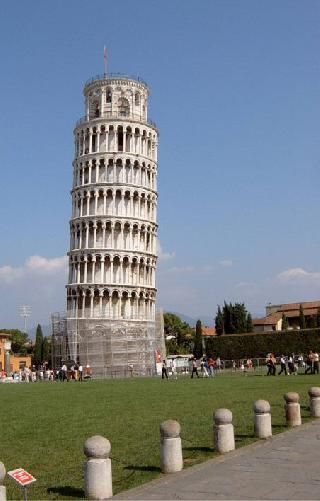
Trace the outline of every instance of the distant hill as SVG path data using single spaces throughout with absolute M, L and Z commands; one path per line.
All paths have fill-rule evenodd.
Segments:
M 197 320 L 200 319 L 203 325 L 209 326 L 213 326 L 214 321 L 213 318 L 214 317 L 204 316 L 200 316 L 196 318 L 193 318 L 189 316 L 182 313 L 176 312 L 171 312 L 173 313 L 181 318 L 184 322 L 188 323 L 191 327 L 195 327 L 196 325 Z

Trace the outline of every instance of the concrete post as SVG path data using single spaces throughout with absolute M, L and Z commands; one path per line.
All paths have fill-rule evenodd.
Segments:
M 269 402 L 264 400 L 257 400 L 254 404 L 253 408 L 254 410 L 254 432 L 256 437 L 263 439 L 270 437 L 272 434 L 271 416 L 270 412 L 271 408 Z
M 289 392 L 284 395 L 284 397 L 286 404 L 285 403 L 286 418 L 287 426 L 289 426 L 293 427 L 301 425 L 301 417 L 299 400 L 300 398 L 298 393 L 293 392 Z
M 6 493 L 6 487 L 2 485 L 6 474 L 6 470 L 4 465 L 1 461 L 0 464 L 0 501 L 5 501 L 7 500 Z
M 215 424 L 214 429 L 214 446 L 218 452 L 222 454 L 231 451 L 235 449 L 234 429 L 232 423 L 232 413 L 230 410 L 222 408 L 217 410 L 214 415 L 214 420 Z
M 183 469 L 183 463 L 182 448 L 180 434 L 180 424 L 176 421 L 172 420 L 168 420 L 161 423 L 160 428 L 160 455 L 161 469 L 163 473 L 172 473 L 180 471 Z
M 112 480 L 111 461 L 108 456 L 109 456 L 111 449 L 111 444 L 106 438 L 97 435 L 87 439 L 84 445 L 84 454 L 88 457 L 84 464 L 84 470 L 85 492 L 87 498 L 90 499 L 101 500 L 111 498 L 113 494 L 112 489 Z
M 320 387 L 311 387 L 308 392 L 310 399 L 310 407 L 311 415 L 314 417 L 320 417 Z

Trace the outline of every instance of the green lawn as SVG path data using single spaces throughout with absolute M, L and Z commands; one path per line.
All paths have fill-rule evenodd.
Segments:
M 81 383 L 47 383 L 0 385 L 1 409 L 1 432 L 0 459 L 5 465 L 7 470 L 23 467 L 37 477 L 37 482 L 29 488 L 29 499 L 75 499 L 84 497 L 82 472 L 84 459 L 83 450 L 84 441 L 90 436 L 100 434 L 108 438 L 112 446 L 114 493 L 136 486 L 159 475 L 159 424 L 169 418 L 179 420 L 182 429 L 183 451 L 186 467 L 214 456 L 212 445 L 213 412 L 222 406 L 233 411 L 237 448 L 254 441 L 253 432 L 252 405 L 255 400 L 260 398 L 268 400 L 272 407 L 273 432 L 277 433 L 285 429 L 283 393 L 296 390 L 300 395 L 303 422 L 309 418 L 307 392 L 310 387 L 320 385 L 320 376 L 263 377 L 259 375 L 225 374 L 212 379 L 192 379 L 181 376 L 178 380 L 164 380 L 153 378 L 137 378 L 122 380 L 89 381 Z M 8 499 L 21 498 L 21 492 L 12 479 L 6 478 Z

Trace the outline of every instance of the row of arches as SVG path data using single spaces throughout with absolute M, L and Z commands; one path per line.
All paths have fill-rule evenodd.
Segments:
M 69 284 L 119 284 L 129 286 L 138 286 L 155 288 L 155 282 L 156 260 L 142 257 L 118 256 L 120 255 L 113 256 L 109 254 L 88 254 L 84 256 L 71 255 L 69 259 Z
M 155 164 L 142 162 L 141 164 L 137 161 L 132 162 L 130 159 L 110 159 L 101 158 L 90 160 L 85 162 L 79 161 L 74 161 L 74 172 L 73 187 L 82 186 L 86 184 L 101 183 L 115 183 L 130 184 L 142 186 L 148 189 L 156 191 L 157 189 L 156 183 L 157 173 Z
M 100 215 L 118 217 L 131 217 L 141 219 L 145 219 L 152 222 L 156 222 L 157 216 L 157 201 L 156 196 L 137 191 L 116 189 L 99 189 L 95 190 L 83 190 L 72 193 L 72 218 L 87 216 L 98 216 Z
M 116 221 L 116 222 L 97 220 L 99 221 L 86 221 L 76 222 L 72 221 L 70 225 L 70 250 L 87 249 L 91 248 L 125 250 L 142 252 L 156 255 L 156 248 L 157 230 L 155 226 L 133 223 Z
M 157 161 L 157 139 L 155 133 L 145 129 L 140 131 L 140 128 L 132 128 L 131 126 L 117 125 L 102 125 L 99 127 L 90 127 L 76 132 L 75 137 L 75 155 L 76 157 L 88 154 L 103 152 L 126 152 L 140 155 Z
M 78 289 L 68 288 L 67 309 L 67 314 L 68 318 L 100 318 L 117 319 L 140 320 L 155 320 L 155 292 L 135 291 L 121 291 L 116 289 L 102 288 L 94 288 Z

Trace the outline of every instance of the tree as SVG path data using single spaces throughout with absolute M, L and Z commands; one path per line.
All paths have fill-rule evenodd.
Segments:
M 248 313 L 244 303 L 237 303 L 233 304 L 224 302 L 224 305 L 222 311 L 219 305 L 215 319 L 216 330 L 218 335 L 223 334 L 228 334 L 241 333 L 252 332 L 253 328 L 252 318 L 250 314 Z
M 48 337 L 44 337 L 43 339 L 42 348 L 42 361 L 43 363 L 47 362 L 50 366 L 51 360 L 51 341 L 50 343 Z
M 11 349 L 13 353 L 25 354 L 29 353 L 31 349 L 31 345 L 27 334 L 17 329 L 0 329 L 0 332 L 5 333 L 10 335 L 10 339 L 12 344 Z
M 303 306 L 304 305 L 300 304 L 299 315 L 299 321 L 300 329 L 306 329 L 306 321 L 304 313 Z
M 42 364 L 43 360 L 43 335 L 41 327 L 39 323 L 37 326 L 36 333 L 36 338 L 34 348 L 33 360 L 33 364 L 37 367 Z
M 254 327 L 251 314 L 249 312 L 247 315 L 247 327 L 246 332 L 251 333 L 249 332 L 253 332 L 254 328 Z
M 181 320 L 179 316 L 175 314 L 171 313 L 164 313 L 164 331 L 166 337 L 170 337 L 172 338 L 166 341 L 166 346 L 168 354 L 181 354 L 190 353 L 193 333 L 192 329 L 189 324 Z
M 281 330 L 288 330 L 289 325 L 288 320 L 288 319 L 284 313 L 283 312 L 282 319 L 282 325 Z
M 203 355 L 202 333 L 202 325 L 201 320 L 197 320 L 196 325 L 194 339 L 194 346 L 193 351 L 194 357 L 198 359 L 202 357 Z
M 217 314 L 215 318 L 215 326 L 216 334 L 219 335 L 223 334 L 224 332 L 224 321 L 223 314 L 221 310 L 220 306 L 218 306 Z

